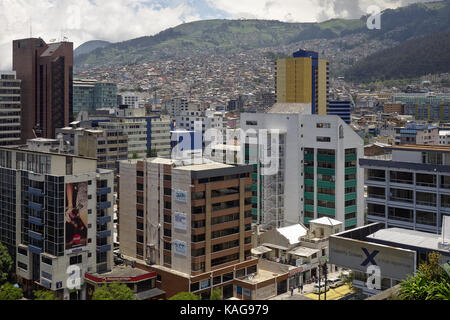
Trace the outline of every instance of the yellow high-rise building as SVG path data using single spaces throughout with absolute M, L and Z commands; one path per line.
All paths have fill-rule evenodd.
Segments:
M 318 58 L 318 53 L 301 50 L 295 53 L 293 58 L 279 59 L 277 62 L 276 91 L 278 103 L 312 103 L 312 114 L 327 115 L 327 107 L 329 80 L 329 61 Z

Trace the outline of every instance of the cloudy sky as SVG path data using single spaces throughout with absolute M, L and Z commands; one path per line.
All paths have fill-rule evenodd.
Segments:
M 13 39 L 28 38 L 31 32 L 34 37 L 41 37 L 47 41 L 53 39 L 60 40 L 64 36 L 74 43 L 75 48 L 88 40 L 105 40 L 113 42 L 122 41 L 146 35 L 153 35 L 167 28 L 176 26 L 182 23 L 206 19 L 223 18 L 227 19 L 242 18 L 272 19 L 290 22 L 309 22 L 322 21 L 332 18 L 357 18 L 366 13 L 369 6 L 376 5 L 382 9 L 394 8 L 415 2 L 424 2 L 428 0 L 0 0 L 0 70 L 7 70 L 11 68 L 11 44 Z

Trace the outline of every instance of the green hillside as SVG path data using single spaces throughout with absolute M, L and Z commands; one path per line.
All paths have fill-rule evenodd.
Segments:
M 312 39 L 333 39 L 352 34 L 363 34 L 372 39 L 390 39 L 401 42 L 413 38 L 436 32 L 441 32 L 450 28 L 450 0 L 424 4 L 415 4 L 394 10 L 387 10 L 383 12 L 381 26 L 381 30 L 369 30 L 366 26 L 367 17 L 351 20 L 335 19 L 320 23 L 288 23 L 272 20 L 208 20 L 189 23 L 165 30 L 154 36 L 148 36 L 109 45 L 75 57 L 76 67 L 88 67 L 92 65 L 138 63 L 162 58 L 168 59 L 184 55 L 239 52 L 258 48 L 275 47 Z
M 424 37 L 413 39 L 402 43 L 395 47 L 380 51 L 372 55 L 361 61 L 347 71 L 345 76 L 347 80 L 361 82 L 383 81 L 386 80 L 414 78 L 430 74 L 450 72 L 450 28 L 448 31 L 433 33 Z

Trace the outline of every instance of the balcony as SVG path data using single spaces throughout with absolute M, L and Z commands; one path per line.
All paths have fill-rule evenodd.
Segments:
M 348 180 L 350 181 L 346 181 L 345 184 L 345 188 L 356 187 L 357 185 L 357 181 L 355 180 Z
M 111 251 L 111 246 L 110 244 L 106 244 L 108 245 L 97 246 L 97 252 L 101 253 Z
M 28 231 L 28 236 L 33 239 L 40 241 L 44 240 L 43 239 L 43 236 L 40 234 L 32 231 Z
M 335 209 L 333 208 L 319 207 L 318 205 L 317 210 L 317 211 L 319 214 L 323 214 L 331 216 L 335 216 Z
M 97 194 L 99 195 L 103 195 L 111 193 L 111 189 L 110 187 L 106 187 L 104 188 L 98 188 L 97 190 Z
M 29 194 L 37 196 L 42 196 L 44 195 L 42 190 L 40 189 L 29 187 L 28 191 L 29 193 Z
M 40 226 L 44 226 L 43 225 L 42 219 L 36 217 L 30 216 L 28 218 L 28 222 L 34 225 Z
M 322 188 L 335 189 L 335 182 L 331 181 L 326 181 L 318 180 L 317 184 L 318 188 Z
M 99 217 L 98 219 L 98 223 L 101 225 L 103 225 L 112 221 L 112 220 L 111 216 L 102 216 L 104 217 Z
M 29 251 L 35 254 L 36 254 L 40 255 L 43 251 L 42 248 L 37 247 L 32 245 L 28 245 L 28 247 Z
M 353 219 L 346 220 L 345 223 L 345 227 L 348 228 L 346 227 L 356 226 L 357 224 L 357 218 L 353 218 Z
M 97 209 L 101 210 L 111 208 L 111 202 L 107 201 L 109 202 L 102 202 L 97 204 Z
M 105 230 L 107 231 L 102 231 L 97 233 L 97 237 L 101 239 L 106 238 L 111 236 L 111 230 Z
M 348 193 L 350 194 L 346 194 L 345 197 L 345 201 L 347 201 L 356 200 L 357 198 L 357 194 L 355 193 Z
M 319 167 L 317 168 L 317 172 L 318 174 L 329 175 L 333 175 L 333 177 L 336 173 L 335 169 L 330 168 L 326 168 Z M 308 171 L 307 173 L 309 173 Z
M 357 211 L 357 207 L 356 205 L 354 206 L 350 206 L 345 208 L 345 214 L 347 214 L 356 213 Z
M 347 168 L 345 169 L 345 173 L 346 175 L 355 174 L 357 173 L 357 168 L 355 167 L 351 167 L 353 168 Z
M 320 201 L 336 202 L 335 201 L 335 195 L 324 194 L 318 193 L 317 195 L 317 199 Z
M 35 203 L 30 201 L 29 204 L 29 208 L 30 208 L 37 211 L 43 211 L 43 205 L 41 204 Z

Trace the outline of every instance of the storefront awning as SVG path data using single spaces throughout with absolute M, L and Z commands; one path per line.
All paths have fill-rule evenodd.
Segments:
M 166 292 L 158 288 L 153 288 L 153 289 L 145 291 L 140 292 L 133 295 L 139 300 L 146 300 L 166 294 L 164 293 Z

